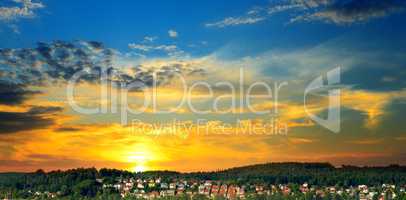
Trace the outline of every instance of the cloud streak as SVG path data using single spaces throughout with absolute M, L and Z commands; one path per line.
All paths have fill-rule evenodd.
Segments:
M 41 2 L 33 2 L 30 0 L 13 0 L 14 1 L 11 1 L 18 5 L 14 6 L 10 6 L 8 7 L 4 6 L 0 7 L 0 21 L 14 21 L 23 18 L 30 18 L 35 17 L 35 11 L 39 9 L 41 9 L 45 7 Z
M 306 22 L 319 21 L 332 24 L 343 25 L 366 22 L 372 19 L 385 17 L 394 13 L 402 11 L 406 8 L 406 2 L 399 0 L 389 0 L 385 1 L 377 0 L 350 0 L 346 1 L 332 0 L 286 0 L 284 1 L 279 1 L 268 6 L 256 7 L 248 11 L 245 15 L 233 17 L 227 17 L 219 21 L 205 24 L 206 27 L 211 27 L 224 28 L 229 26 L 233 26 L 253 24 L 263 21 L 271 17 L 275 14 L 284 12 L 289 13 L 291 17 L 288 22 L 288 24 L 300 22 Z
M 30 131 L 36 129 L 44 129 L 54 124 L 54 120 L 52 115 L 58 113 L 62 111 L 62 108 L 58 107 L 43 107 L 45 106 L 38 107 L 34 106 L 25 112 L 6 112 L 0 111 L 0 134 L 14 133 L 24 131 Z
M 322 21 L 327 23 L 331 23 L 341 25 L 357 23 L 366 22 L 372 19 L 384 17 L 391 14 L 402 11 L 406 6 L 405 2 L 394 0 L 383 1 L 375 0 L 354 0 L 350 1 L 346 1 L 342 2 L 339 1 L 335 1 L 321 5 L 315 5 L 316 10 L 312 7 L 308 8 L 306 12 L 302 15 L 297 16 L 291 19 L 290 22 L 305 21 Z
M 212 23 L 206 23 L 205 26 L 208 27 L 214 27 L 223 28 L 229 26 L 235 26 L 249 24 L 253 24 L 257 23 L 266 19 L 265 17 L 228 17 L 220 21 Z
M 40 93 L 42 92 L 36 91 L 34 91 L 25 89 L 25 86 L 16 84 L 11 84 L 0 81 L 0 104 L 5 105 L 17 105 L 21 104 L 28 99 L 33 97 L 35 95 Z
M 168 55 L 172 57 L 181 57 L 186 55 L 186 52 L 181 49 L 177 46 L 173 44 L 167 45 L 149 45 L 143 44 L 131 43 L 127 45 L 130 49 L 139 51 L 143 53 L 160 52 L 164 52 Z

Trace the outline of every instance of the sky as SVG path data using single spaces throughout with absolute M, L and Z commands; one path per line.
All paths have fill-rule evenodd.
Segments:
M 273 0 L 231 1 L 97 1 L 5 0 L 0 2 L 0 171 L 25 171 L 67 169 L 80 167 L 115 168 L 133 171 L 159 170 L 194 171 L 206 171 L 267 162 L 329 162 L 335 165 L 372 165 L 406 164 L 406 125 L 403 120 L 406 109 L 406 29 L 404 25 L 406 4 L 403 0 Z

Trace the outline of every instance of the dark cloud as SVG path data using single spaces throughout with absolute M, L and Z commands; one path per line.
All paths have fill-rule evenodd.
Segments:
M 83 129 L 75 127 L 61 127 L 54 129 L 54 131 L 59 132 L 75 132 L 83 130 Z
M 96 42 L 89 42 L 79 41 L 73 42 L 55 41 L 51 43 L 38 43 L 36 48 L 18 49 L 0 49 L 0 80 L 9 78 L 11 82 L 27 85 L 37 85 L 42 84 L 47 81 L 65 81 L 70 79 L 77 72 L 84 70 L 88 72 L 88 76 L 83 76 L 83 80 L 91 82 L 96 81 L 96 77 L 94 74 L 101 71 L 100 69 L 106 69 L 111 68 L 112 62 L 114 55 L 113 50 L 104 48 L 103 44 Z
M 31 108 L 29 108 L 31 109 L 27 112 L 32 115 L 50 114 L 51 114 L 63 111 L 63 109 L 62 107 L 58 107 L 50 106 L 49 107 L 43 106 L 35 106 Z
M 59 107 L 46 107 L 40 106 L 42 107 L 32 107 L 29 111 L 25 112 L 0 112 L 0 134 L 14 133 L 23 131 L 27 131 L 37 129 L 42 129 L 50 126 L 54 124 L 54 119 L 48 115 L 50 114 L 54 114 L 63 110 Z
M 396 12 L 402 11 L 406 6 L 406 2 L 402 0 L 347 0 L 343 1 L 339 0 L 332 0 L 318 1 L 312 0 L 314 1 L 298 1 L 303 2 L 305 13 L 296 17 L 291 20 L 292 22 L 304 20 L 305 21 L 321 20 L 326 22 L 338 24 L 349 24 L 367 21 L 374 18 L 378 18 L 386 16 Z
M 10 84 L 0 81 L 0 104 L 7 105 L 17 105 L 22 103 L 26 100 L 30 98 L 34 95 L 41 93 L 38 91 L 33 91 L 24 89 L 24 86 L 14 84 Z
M 404 10 L 406 6 L 406 2 L 403 0 L 280 0 L 278 1 L 271 1 L 271 5 L 266 7 L 256 7 L 250 10 L 244 15 L 237 17 L 227 17 L 222 20 L 212 23 L 205 23 L 206 27 L 214 27 L 223 28 L 229 26 L 234 26 L 248 24 L 254 24 L 262 21 L 278 13 L 285 12 L 290 12 L 291 16 L 289 23 L 292 23 L 300 21 L 322 21 L 328 23 L 332 23 L 341 25 L 357 23 L 369 21 L 371 19 L 384 17 Z M 138 44 L 137 48 L 145 49 L 146 47 Z
M 107 75 L 107 81 L 116 82 L 118 86 L 124 83 L 127 85 L 133 82 L 138 82 L 145 87 L 152 87 L 153 79 L 153 73 L 157 71 L 157 84 L 160 85 L 173 78 L 176 73 L 187 75 L 197 74 L 202 75 L 204 70 L 195 68 L 189 64 L 183 62 L 161 66 L 154 66 L 154 70 L 140 65 L 134 68 L 132 72 L 130 73 L 117 66 L 113 66 L 113 59 L 121 53 L 112 49 L 106 48 L 102 43 L 94 41 L 87 42 L 83 41 L 68 42 L 64 41 L 55 41 L 51 43 L 47 43 L 39 42 L 35 48 L 17 49 L 0 49 L 0 80 L 7 81 L 13 84 L 18 84 L 26 86 L 35 85 L 41 85 L 45 83 L 61 82 L 71 80 L 74 75 L 78 72 L 85 72 L 80 76 L 78 81 L 96 83 L 100 81 L 102 73 Z
M 93 41 L 89 41 L 88 43 L 92 48 L 97 49 L 103 49 L 104 47 L 104 46 L 101 42 Z

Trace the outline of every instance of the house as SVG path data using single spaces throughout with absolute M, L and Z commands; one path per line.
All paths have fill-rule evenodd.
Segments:
M 287 186 L 283 186 L 285 187 L 282 187 L 282 193 L 285 195 L 289 195 L 291 193 L 291 189 Z
M 143 183 L 138 182 L 140 183 L 137 184 L 137 188 L 141 189 L 145 188 L 144 187 Z
M 198 194 L 204 194 L 204 191 L 206 187 L 203 185 L 199 185 L 198 188 Z
M 177 185 L 178 191 L 180 189 L 181 190 L 185 190 L 186 186 L 185 184 L 181 183 Z
M 166 196 L 175 196 L 175 190 L 166 190 L 165 195 Z
M 363 190 L 368 189 L 368 186 L 364 185 L 359 185 L 358 188 L 358 190 L 362 191 Z
M 241 199 L 245 198 L 245 188 L 243 187 L 238 187 L 237 190 L 237 196 L 238 194 L 239 198 L 243 198 Z
M 133 182 L 127 182 L 126 181 L 125 186 L 128 187 L 132 188 L 134 184 Z
M 264 190 L 263 186 L 259 185 L 256 185 L 255 188 L 256 192 L 262 192 Z
M 226 197 L 227 193 L 227 189 L 228 189 L 226 184 L 222 184 L 219 191 L 219 195 L 222 196 Z
M 210 194 L 210 188 L 211 190 L 210 186 L 206 186 L 205 185 L 203 194 L 207 196 L 211 195 Z
M 204 186 L 209 187 L 211 187 L 212 183 L 212 181 L 208 181 L 210 180 L 206 181 L 205 180 Z
M 235 186 L 229 186 L 228 189 L 227 194 L 227 198 L 230 199 L 236 199 L 237 197 L 237 190 Z
M 299 190 L 303 193 L 305 194 L 309 192 L 309 187 L 308 183 L 304 183 L 300 186 Z
M 161 189 L 168 189 L 169 187 L 167 183 L 161 183 L 160 186 Z
M 334 187 L 329 187 L 329 192 L 332 194 L 336 193 L 336 188 Z
M 211 192 L 211 197 L 213 197 L 213 198 L 217 196 L 218 194 L 219 196 L 219 189 L 220 189 L 218 185 L 212 185 Z

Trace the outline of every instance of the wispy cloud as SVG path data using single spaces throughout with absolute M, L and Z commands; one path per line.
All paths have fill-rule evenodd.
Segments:
M 140 44 L 131 43 L 127 46 L 131 49 L 134 49 L 146 52 L 151 51 L 149 50 L 154 49 L 154 47 L 152 46 Z
M 156 45 L 158 46 L 151 45 L 147 45 L 131 43 L 127 46 L 132 49 L 135 49 L 147 52 L 149 51 L 156 50 L 160 50 L 168 52 L 170 52 L 178 49 L 176 45 Z
M 153 42 L 159 38 L 156 36 L 145 36 L 144 38 L 144 42 Z
M 262 21 L 266 19 L 265 17 L 252 17 L 249 16 L 245 17 L 229 17 L 217 22 L 211 23 L 206 23 L 205 26 L 208 27 L 216 27 L 221 28 L 229 26 L 234 26 L 248 24 L 254 24 L 258 22 Z
M 258 23 L 265 20 L 271 16 L 273 14 L 287 10 L 292 9 L 296 7 L 301 7 L 301 5 L 297 4 L 288 4 L 284 5 L 280 4 L 282 5 L 262 6 L 256 6 L 247 11 L 246 13 L 240 16 L 227 17 L 219 21 L 208 23 L 205 24 L 206 27 L 210 27 L 223 28 L 231 26 L 247 25 L 254 24 Z
M 164 52 L 168 54 L 169 56 L 176 57 L 180 56 L 185 55 L 185 52 L 177 47 L 177 46 L 172 44 L 170 45 L 147 45 L 141 44 L 131 43 L 127 46 L 131 49 L 141 51 L 145 53 L 149 52 L 158 51 Z
M 291 19 L 290 22 L 305 21 L 322 21 L 328 23 L 332 23 L 341 25 L 344 24 L 349 24 L 369 21 L 371 19 L 384 17 L 393 13 L 398 12 L 404 10 L 406 5 L 404 1 L 392 0 L 385 1 L 375 0 L 353 0 L 351 1 L 342 2 L 338 1 L 327 1 L 323 4 L 314 4 L 313 7 L 306 7 L 306 12 Z
M 331 23 L 341 25 L 365 22 L 375 18 L 380 18 L 397 12 L 402 11 L 406 8 L 406 2 L 398 0 L 389 0 L 385 1 L 377 0 L 351 0 L 347 1 L 331 0 L 285 0 L 283 1 L 272 2 L 271 5 L 265 6 L 257 6 L 247 11 L 244 15 L 231 17 L 227 17 L 219 21 L 205 24 L 206 27 L 213 27 L 222 28 L 230 26 L 253 24 L 263 21 L 271 17 L 272 15 L 283 12 L 290 12 L 291 17 L 287 23 L 318 21 L 326 23 Z
M 35 10 L 40 9 L 46 7 L 40 2 L 33 2 L 30 0 L 13 0 L 14 3 L 18 5 L 14 6 L 12 6 L 6 7 L 7 6 L 0 7 L 0 20 L 3 21 L 13 21 L 17 20 L 21 18 L 30 18 L 35 17 Z
M 172 38 L 177 38 L 178 36 L 178 32 L 175 30 L 171 29 L 168 31 L 168 35 Z

